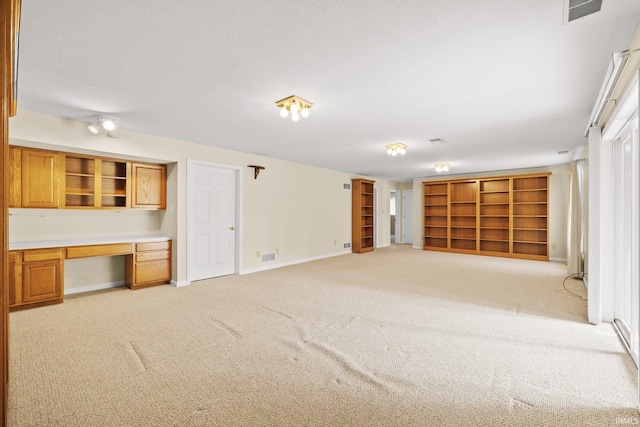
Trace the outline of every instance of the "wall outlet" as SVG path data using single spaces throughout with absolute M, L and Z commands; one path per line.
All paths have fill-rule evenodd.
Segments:
M 260 251 L 257 251 L 256 253 L 256 257 L 260 257 Z
M 351 243 L 349 241 L 348 243 L 344 243 L 343 246 L 343 248 L 349 248 L 351 247 Z

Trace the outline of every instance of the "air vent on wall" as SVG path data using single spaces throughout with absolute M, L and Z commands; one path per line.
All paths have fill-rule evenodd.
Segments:
M 602 7 L 603 0 L 565 0 L 565 12 L 566 22 L 570 22 L 584 17 L 600 11 Z

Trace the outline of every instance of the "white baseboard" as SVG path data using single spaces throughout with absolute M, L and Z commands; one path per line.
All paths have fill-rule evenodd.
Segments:
M 419 250 L 425 249 L 421 246 L 412 245 L 412 249 L 421 249 Z
M 239 275 L 249 274 L 252 273 L 274 269 L 313 261 L 344 255 L 353 253 L 350 250 L 337 253 L 302 259 L 275 264 L 271 264 L 261 267 L 250 269 L 240 271 Z
M 65 288 L 64 295 L 68 295 L 87 292 L 108 289 L 126 285 L 123 279 L 122 281 L 98 284 L 80 287 L 69 288 Z
M 190 284 L 190 282 L 185 280 L 186 281 L 177 281 L 171 280 L 170 283 L 173 286 L 178 288 L 183 287 L 189 286 Z
M 380 245 L 375 248 L 383 248 L 392 246 L 390 244 L 390 243 L 388 244 Z
M 551 262 L 560 262 L 567 263 L 567 258 L 560 258 L 550 257 L 549 260 Z

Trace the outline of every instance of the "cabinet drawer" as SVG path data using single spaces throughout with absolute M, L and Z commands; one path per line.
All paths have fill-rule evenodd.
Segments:
M 113 244 L 95 245 L 71 247 L 67 247 L 67 259 L 100 256 L 111 256 L 128 254 L 132 253 L 132 245 L 129 243 L 120 243 L 118 244 Z
M 167 239 L 167 241 L 140 243 L 136 243 L 136 252 L 154 251 L 167 250 L 171 248 L 171 241 Z
M 163 261 L 159 261 L 136 264 L 135 271 L 135 284 L 141 284 L 163 282 L 163 281 L 168 282 L 171 278 L 171 264 L 170 260 L 165 260 Z
M 135 256 L 135 262 L 144 262 L 160 260 L 166 260 L 170 258 L 170 251 L 157 251 L 155 252 L 149 252 L 137 253 Z
M 23 258 L 24 262 L 40 261 L 51 260 L 62 259 L 62 252 L 61 248 L 50 248 L 52 249 L 47 249 L 25 250 L 23 253 Z

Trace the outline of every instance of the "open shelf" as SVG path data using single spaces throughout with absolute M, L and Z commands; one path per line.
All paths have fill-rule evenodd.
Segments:
M 428 249 L 544 260 L 548 260 L 548 173 L 536 175 L 524 175 L 427 182 L 423 182 L 424 210 L 424 248 Z

